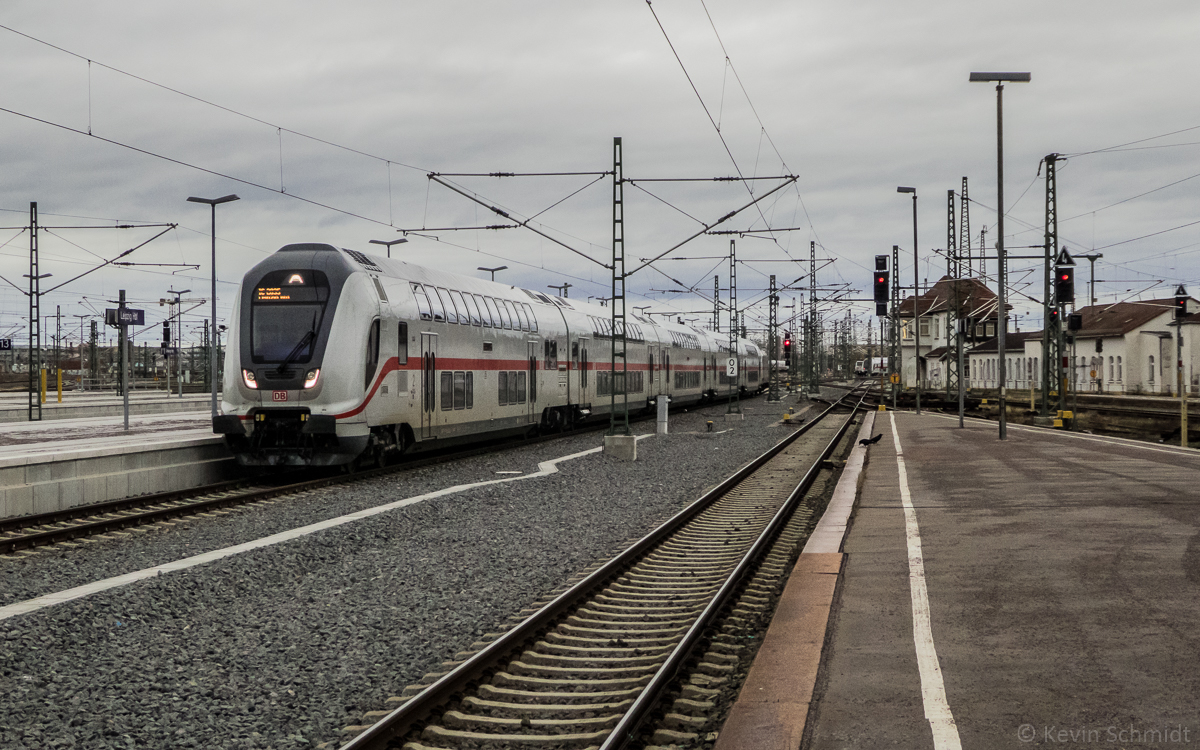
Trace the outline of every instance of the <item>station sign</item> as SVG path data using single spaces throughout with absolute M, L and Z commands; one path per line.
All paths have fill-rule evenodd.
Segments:
M 105 321 L 108 326 L 126 326 L 131 325 L 140 326 L 144 326 L 144 310 L 131 308 L 105 309 Z
M 0 351 L 7 351 L 12 349 L 12 340 L 8 338 L 0 339 Z

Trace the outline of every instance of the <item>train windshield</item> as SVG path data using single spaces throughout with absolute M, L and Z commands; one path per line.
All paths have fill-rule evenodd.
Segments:
M 281 362 L 306 363 L 311 359 L 329 295 L 329 286 L 325 273 L 309 270 L 277 271 L 266 274 L 254 290 L 251 302 L 251 354 L 255 364 Z

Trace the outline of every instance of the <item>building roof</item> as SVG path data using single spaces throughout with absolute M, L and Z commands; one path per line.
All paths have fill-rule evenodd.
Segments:
M 1122 336 L 1137 328 L 1145 325 L 1163 314 L 1173 314 L 1174 298 L 1115 303 L 1106 305 L 1096 305 L 1084 307 L 1074 311 L 1083 316 L 1081 330 L 1076 332 L 1076 338 L 1096 338 Z
M 1042 336 L 1042 330 L 1029 332 L 1007 332 L 1005 337 L 1006 341 L 1006 352 L 1019 348 L 1023 349 L 1025 341 L 1034 340 L 1040 340 Z M 998 337 L 993 337 L 968 350 L 969 354 L 977 354 L 998 353 Z
M 898 318 L 913 318 L 914 305 L 921 316 L 949 311 L 954 301 L 954 295 L 957 291 L 963 313 L 960 317 L 966 317 L 982 319 L 996 319 L 997 296 L 979 278 L 953 279 L 944 275 L 931 288 L 916 298 L 910 297 L 900 302 L 897 311 Z

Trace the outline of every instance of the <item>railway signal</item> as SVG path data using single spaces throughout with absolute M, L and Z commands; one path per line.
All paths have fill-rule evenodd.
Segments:
M 1187 305 L 1188 295 L 1182 283 L 1175 291 L 1174 303 L 1175 315 L 1175 320 L 1181 320 L 1188 315 Z
M 786 358 L 790 357 L 791 353 L 792 344 L 790 331 L 786 331 L 783 341 L 783 353 Z
M 1055 301 L 1060 305 L 1074 302 L 1074 267 L 1070 266 L 1061 266 L 1056 269 L 1055 294 Z
M 887 255 L 882 255 L 875 256 L 876 268 L 874 275 L 874 294 L 873 298 L 876 305 L 876 316 L 887 316 L 887 305 L 890 294 L 890 287 L 889 283 L 890 273 L 887 269 Z

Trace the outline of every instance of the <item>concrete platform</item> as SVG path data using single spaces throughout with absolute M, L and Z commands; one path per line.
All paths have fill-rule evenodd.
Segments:
M 239 476 L 239 469 L 220 438 L 212 433 L 209 411 L 132 417 L 129 432 L 124 432 L 122 416 L 6 425 L 0 435 L 0 517 L 6 518 L 56 510 L 143 494 L 181 489 Z
M 800 742 L 793 725 L 760 721 L 754 744 L 725 746 L 772 748 L 986 748 L 1070 744 L 1080 747 L 1170 747 L 1200 742 L 1200 636 L 1200 451 L 1010 425 L 1006 441 L 997 440 L 997 424 L 973 420 L 960 430 L 956 418 L 906 413 L 877 413 L 874 432 L 885 437 L 870 449 L 854 514 L 841 550 L 845 556 L 833 595 L 814 587 L 815 564 L 830 553 L 802 554 L 788 589 L 798 585 L 818 610 L 830 601 L 828 623 L 798 623 L 792 629 L 810 628 L 792 648 L 771 653 L 772 672 L 811 674 L 812 642 L 825 626 L 824 648 Z M 808 691 L 778 677 L 739 699 L 717 743 L 736 740 L 734 719 L 773 692 L 775 704 L 802 703 Z
M 111 391 L 65 391 L 61 405 L 54 390 L 47 393 L 47 401 L 42 404 L 42 421 L 110 416 L 123 416 L 123 398 Z M 211 414 L 211 394 L 185 393 L 182 398 L 174 394 L 168 396 L 165 391 L 133 391 L 130 395 L 130 415 L 174 413 L 184 411 L 201 411 Z M 5 392 L 0 395 L 0 423 L 28 422 L 28 392 Z

